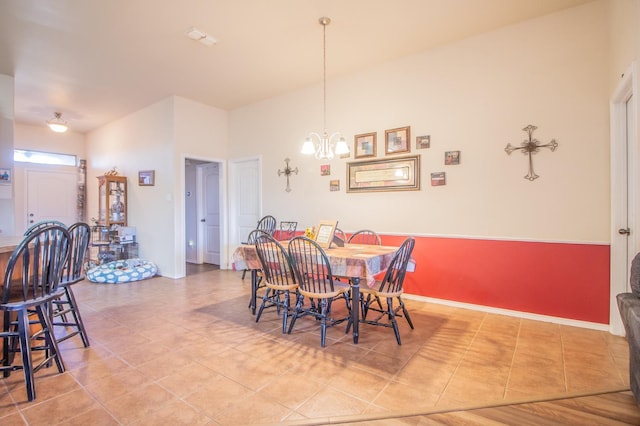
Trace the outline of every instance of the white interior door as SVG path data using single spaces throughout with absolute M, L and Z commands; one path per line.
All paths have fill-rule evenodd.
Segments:
M 638 170 L 640 166 L 640 153 L 637 136 L 637 89 L 634 84 L 636 73 L 634 65 L 625 73 L 612 98 L 611 111 L 611 237 L 610 284 L 610 332 L 617 335 L 623 335 L 624 331 L 617 305 L 616 295 L 629 290 L 629 272 L 631 261 L 640 247 L 640 211 L 639 207 L 640 189 L 638 182 Z
M 216 163 L 212 163 L 201 166 L 202 173 L 203 203 L 203 216 L 200 223 L 202 223 L 204 239 L 203 249 L 204 255 L 204 262 L 219 265 L 220 263 L 220 213 L 219 190 L 219 167 Z
M 76 170 L 70 171 L 46 171 L 26 169 L 26 189 L 27 209 L 26 228 L 40 221 L 47 220 L 59 220 L 68 226 L 77 221 L 77 186 L 78 176 Z
M 259 158 L 249 158 L 251 159 L 232 160 L 229 164 L 229 172 L 230 192 L 229 196 L 230 218 L 230 236 L 229 240 L 230 246 L 236 246 L 245 240 L 251 230 L 254 230 L 261 215 L 262 194 L 261 191 L 261 163 Z

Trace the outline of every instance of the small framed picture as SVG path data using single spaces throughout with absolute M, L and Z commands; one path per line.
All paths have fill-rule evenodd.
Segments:
M 410 152 L 410 126 L 398 128 L 385 131 L 385 155 L 400 153 L 406 153 Z
M 139 171 L 139 173 L 138 182 L 139 186 L 154 186 L 155 184 L 155 171 L 153 170 L 145 170 L 143 171 Z
M 330 174 L 330 164 L 320 165 L 320 172 L 321 176 L 329 176 Z
M 0 184 L 10 184 L 12 180 L 12 178 L 11 169 L 5 168 L 0 168 Z
M 337 226 L 338 221 L 328 221 L 320 221 L 313 239 L 323 248 L 328 250 L 333 240 L 334 233 Z
M 423 136 L 417 136 L 416 139 L 416 149 L 425 149 L 430 148 L 430 135 L 425 135 Z
M 340 189 L 340 180 L 331 180 L 330 183 L 330 191 L 339 191 Z
M 456 165 L 460 164 L 460 151 L 449 151 L 445 152 L 445 159 L 444 164 L 447 165 Z
M 441 186 L 446 185 L 446 177 L 445 172 L 434 172 L 436 173 L 431 173 L 431 185 L 434 186 Z
M 377 133 L 373 132 L 375 133 L 370 133 L 355 135 L 354 140 L 354 158 L 376 157 Z

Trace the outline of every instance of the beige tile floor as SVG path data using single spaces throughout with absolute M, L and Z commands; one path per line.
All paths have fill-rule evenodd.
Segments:
M 628 389 L 628 348 L 625 340 L 609 333 L 407 300 L 416 328 L 412 331 L 401 318 L 402 347 L 397 345 L 391 329 L 362 325 L 359 345 L 354 345 L 343 324 L 329 330 L 326 349 L 320 348 L 318 324 L 310 318 L 300 319 L 291 335 L 281 335 L 281 322 L 274 311 L 267 311 L 258 324 L 247 307 L 250 279 L 241 280 L 239 272 L 214 270 L 175 280 L 159 278 L 123 285 L 103 285 L 83 282 L 74 286 L 93 345 L 85 350 L 77 336 L 61 345 L 67 372 L 57 375 L 54 367 L 38 372 L 36 382 L 37 400 L 27 403 L 21 371 L 0 382 L 0 424 L 45 424 L 224 425 L 280 423 L 312 424 L 380 418 L 508 401 L 533 400 L 551 395 L 567 396 L 607 390 Z

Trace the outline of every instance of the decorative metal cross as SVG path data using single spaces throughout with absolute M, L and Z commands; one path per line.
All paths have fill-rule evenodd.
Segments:
M 287 183 L 285 191 L 287 192 L 291 192 L 290 184 L 289 182 L 289 178 L 293 173 L 298 174 L 298 168 L 292 169 L 289 165 L 290 158 L 285 158 L 286 167 L 282 170 L 278 169 L 278 176 L 285 175 L 287 179 Z
M 505 148 L 506 153 L 510 155 L 514 150 L 522 150 L 522 153 L 529 156 L 529 170 L 527 174 L 524 178 L 532 181 L 540 177 L 534 172 L 533 165 L 532 155 L 537 153 L 539 149 L 544 147 L 548 148 L 553 152 L 558 147 L 558 143 L 553 138 L 549 143 L 542 145 L 540 143 L 537 139 L 532 139 L 532 132 L 537 129 L 537 126 L 529 125 L 522 129 L 522 130 L 528 133 L 528 140 L 524 140 L 519 147 L 514 147 L 509 143 Z

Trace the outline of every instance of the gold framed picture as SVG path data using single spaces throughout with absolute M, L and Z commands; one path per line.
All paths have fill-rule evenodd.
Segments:
M 385 154 L 387 155 L 401 153 L 406 153 L 410 152 L 411 148 L 410 143 L 410 126 L 386 130 L 385 133 Z
M 404 190 L 420 190 L 420 156 L 406 156 L 404 157 L 390 158 L 352 162 L 347 162 L 347 192 L 395 191 Z
M 358 158 L 375 157 L 376 155 L 377 137 L 377 133 L 373 132 L 373 133 L 360 134 L 354 136 L 354 158 Z

